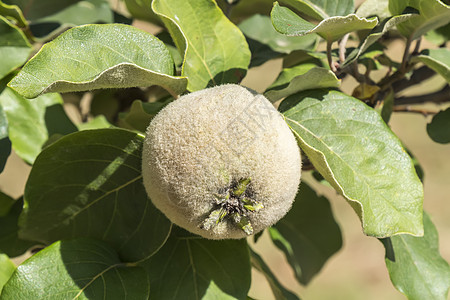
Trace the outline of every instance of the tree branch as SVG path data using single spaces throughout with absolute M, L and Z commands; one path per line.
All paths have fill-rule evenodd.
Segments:
M 412 108 L 409 106 L 403 106 L 401 107 L 394 107 L 393 111 L 396 112 L 400 112 L 417 113 L 421 114 L 425 117 L 427 117 L 429 115 L 434 115 L 438 113 L 437 111 L 424 109 L 420 109 Z
M 418 104 L 427 103 L 425 102 L 434 103 L 438 103 L 449 102 L 450 100 L 450 85 L 447 84 L 445 87 L 438 91 L 433 93 L 422 95 L 406 97 L 400 97 L 395 99 L 394 104 L 396 106 L 403 105 Z
M 395 84 L 393 86 L 394 92 L 396 93 L 401 91 L 409 87 L 417 84 L 431 77 L 436 74 L 433 70 L 426 66 L 417 69 L 413 72 L 412 76 L 408 79 L 404 78 L 400 80 Z

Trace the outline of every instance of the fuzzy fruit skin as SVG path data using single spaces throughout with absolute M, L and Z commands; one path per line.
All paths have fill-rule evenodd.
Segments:
M 300 183 L 301 167 L 301 156 L 296 140 L 282 116 L 265 97 L 240 85 L 228 84 L 210 88 L 184 95 L 168 105 L 154 117 L 147 129 L 143 149 L 143 160 L 142 165 L 143 181 L 148 195 L 156 207 L 160 210 L 175 224 L 191 232 L 209 239 L 239 239 L 248 236 L 235 223 L 226 219 L 209 230 L 201 229 L 202 223 L 215 208 L 215 195 L 232 182 L 244 178 L 251 178 L 251 191 L 253 198 L 263 204 L 264 208 L 248 214 L 255 234 L 275 223 L 285 215 L 291 207 Z

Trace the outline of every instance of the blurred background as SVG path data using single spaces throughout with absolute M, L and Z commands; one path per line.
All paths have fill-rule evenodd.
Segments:
M 367 300 L 384 299 L 394 300 L 406 298 L 392 286 L 384 261 L 385 248 L 377 239 L 365 236 L 362 232 L 360 221 L 352 209 L 342 197 L 338 196 L 334 190 L 318 184 L 315 188 L 329 199 L 336 220 L 340 225 L 343 237 L 343 248 L 327 262 L 322 270 L 307 287 L 300 286 L 295 279 L 292 272 L 283 255 L 270 241 L 266 232 L 254 247 L 256 251 L 266 259 L 273 272 L 286 287 L 295 292 L 303 299 L 329 299 L 340 300 L 363 299 Z M 427 116 L 417 113 L 394 113 L 389 124 L 405 145 L 417 159 L 424 170 L 425 209 L 430 215 L 437 228 L 440 239 L 440 252 L 444 259 L 450 262 L 450 145 L 437 144 L 428 137 L 425 126 L 431 119 L 432 115 Z M 9 158 L 4 171 L 0 176 L 0 190 L 15 198 L 21 196 L 31 168 L 13 153 Z M 241 84 L 262 93 L 275 79 L 282 67 L 282 60 L 277 59 L 250 70 Z M 274 299 L 270 289 L 263 276 L 254 270 L 250 296 L 263 300 Z M 422 94 L 439 89 L 444 83 L 443 79 L 436 76 L 415 87 L 404 91 L 405 95 Z M 400 60 L 403 53 L 404 41 L 397 40 L 388 46 L 388 56 Z M 342 90 L 350 95 L 357 83 L 350 78 L 345 78 L 342 83 Z M 430 111 L 437 111 L 447 108 L 450 104 L 442 106 L 428 104 L 422 107 Z M 149 31 L 154 30 L 143 23 L 138 22 L 134 25 Z M 76 119 L 69 104 L 65 106 L 69 115 Z M 17 265 L 27 256 L 14 259 Z M 433 47 L 424 41 L 421 48 Z M 363 1 L 356 1 L 357 5 Z

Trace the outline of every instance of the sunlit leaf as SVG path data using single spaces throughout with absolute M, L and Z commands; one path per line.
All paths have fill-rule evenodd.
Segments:
M 421 36 L 427 32 L 445 25 L 450 22 L 450 6 L 443 3 L 443 1 L 437 0 L 389 0 L 389 9 L 392 15 L 399 15 L 403 13 L 406 8 L 411 8 L 415 9 L 419 12 L 419 16 L 412 18 L 407 21 L 397 25 L 398 30 L 405 36 L 411 39 L 415 39 Z
M 8 136 L 8 121 L 2 107 L 2 106 L 0 102 L 0 174 L 4 169 L 4 167 L 9 156 L 11 152 L 11 143 Z
M 274 83 L 268 88 L 264 94 L 270 101 L 274 102 L 280 99 L 305 90 L 324 88 L 338 88 L 340 85 L 340 81 L 332 71 L 312 64 L 304 64 L 289 68 L 283 69 L 282 71 Z
M 171 224 L 152 204 L 146 193 L 142 183 L 141 166 L 142 135 L 121 129 L 100 129 L 82 131 L 63 137 L 43 150 L 33 166 L 25 188 L 25 207 L 20 220 L 21 236 L 39 241 L 46 244 L 62 239 L 81 237 L 91 237 L 107 241 L 118 251 L 122 258 L 131 261 L 141 259 L 150 255 L 163 244 L 169 233 Z
M 361 17 L 368 18 L 366 17 L 376 16 L 381 20 L 391 16 L 390 12 L 389 11 L 389 0 L 365 0 L 358 8 L 356 12 L 357 15 Z
M 185 78 L 172 76 L 174 69 L 172 58 L 164 44 L 152 35 L 131 26 L 119 24 L 105 24 L 101 25 L 87 25 L 73 28 L 65 32 L 52 41 L 43 46 L 39 52 L 27 63 L 21 71 L 8 85 L 26 97 L 32 98 L 43 93 L 56 92 L 83 91 L 104 88 L 120 88 L 141 86 L 160 85 L 176 94 L 183 92 L 187 83 Z
M 0 294 L 4 286 L 11 276 L 16 268 L 14 264 L 8 257 L 6 254 L 0 254 Z
M 214 1 L 210 0 L 189 1 L 181 0 L 154 0 L 151 7 L 163 20 L 179 50 L 184 56 L 182 75 L 188 77 L 188 90 L 193 91 L 200 90 L 207 87 L 227 83 L 237 83 L 243 78 L 250 62 L 250 51 L 242 33 L 223 13 Z
M 47 140 L 53 134 L 58 133 L 63 135 L 77 130 L 67 117 L 62 107 L 62 98 L 57 94 L 52 94 L 44 95 L 32 100 L 25 99 L 10 88 L 6 88 L 0 95 L 0 102 L 9 123 L 9 138 L 12 144 L 12 147 L 19 156 L 31 165 Z
M 423 63 L 435 71 L 443 77 L 446 81 L 450 83 L 450 49 L 444 48 L 440 48 L 438 49 L 430 49 L 424 50 L 417 56 L 413 57 L 412 61 L 415 62 L 419 61 Z
M 135 299 L 149 299 L 150 287 L 148 277 L 143 268 L 123 263 L 116 252 L 106 243 L 91 239 L 79 239 L 68 241 L 59 241 L 40 251 L 18 267 L 3 289 L 2 299 L 20 300 L 41 299 Z
M 25 63 L 27 59 L 31 52 L 31 47 L 22 31 L 14 25 L 10 23 L 7 19 L 0 15 L 0 79 L 4 77 L 12 71 L 20 66 Z
M 399 235 L 390 238 L 390 249 L 394 256 L 388 254 L 385 260 L 391 280 L 396 288 L 411 300 L 434 299 L 446 300 L 450 287 L 450 265 L 439 255 L 438 233 L 429 216 L 424 214 L 424 237 L 414 237 L 406 235 Z
M 350 53 L 344 62 L 343 67 L 355 61 L 361 55 L 372 45 L 382 37 L 386 33 L 391 30 L 395 28 L 395 26 L 412 18 L 417 17 L 417 14 L 410 13 L 408 14 L 404 14 L 384 19 L 380 24 L 373 29 L 370 33 L 361 43 L 357 48 Z
M 345 16 L 338 16 L 326 18 L 316 25 L 305 20 L 286 7 L 281 7 L 276 1 L 271 14 L 273 24 L 276 30 L 289 36 L 301 36 L 313 33 L 316 33 L 329 42 L 336 41 L 347 33 L 364 29 L 371 29 L 376 26 L 378 22 L 376 17 L 367 19 L 365 18 L 361 18 L 354 14 L 350 14 Z
M 281 104 L 280 108 L 298 140 L 302 149 L 316 168 L 338 192 L 346 198 L 361 218 L 363 230 L 368 236 L 383 237 L 406 233 L 418 236 L 423 235 L 422 216 L 423 187 L 416 173 L 411 159 L 403 148 L 401 143 L 384 122 L 378 113 L 359 100 L 337 91 L 313 90 L 287 97 Z
M 316 19 L 317 20 L 322 20 L 332 16 L 345 16 L 354 12 L 354 0 L 282 0 L 280 1 L 291 6 L 296 9 L 300 12 Z

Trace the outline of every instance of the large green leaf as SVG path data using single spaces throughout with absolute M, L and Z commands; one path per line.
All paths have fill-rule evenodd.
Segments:
M 0 105 L 0 174 L 4 169 L 4 167 L 9 156 L 11 152 L 11 143 L 8 136 L 8 121 L 2 107 L 1 102 Z
M 49 43 L 45 44 L 41 49 L 24 67 L 21 71 L 8 85 L 26 97 L 33 98 L 43 93 L 56 92 L 83 91 L 104 88 L 120 88 L 141 86 L 160 85 L 176 94 L 183 92 L 187 86 L 186 78 L 172 76 L 174 68 L 173 62 L 169 52 L 163 43 L 153 36 L 132 26 L 119 24 L 105 24 L 101 25 L 85 25 L 68 30 Z
M 437 49 L 430 49 L 424 50 L 417 56 L 413 57 L 412 61 L 419 61 L 423 63 L 435 71 L 443 77 L 446 81 L 450 83 L 450 49 L 444 48 Z
M 25 63 L 27 59 L 31 52 L 31 47 L 27 40 L 25 36 L 19 28 L 9 22 L 7 19 L 0 15 L 0 79 L 4 77 L 12 71 L 20 66 Z
M 83 1 L 79 1 L 67 7 L 62 10 L 31 23 L 30 28 L 34 35 L 43 40 L 48 40 L 67 29 L 75 26 L 96 23 L 114 23 L 114 17 L 109 5 L 108 0 L 85 0 Z
M 20 220 L 20 234 L 24 237 L 47 243 L 57 240 L 78 237 L 91 237 L 110 242 L 124 259 L 128 261 L 138 260 L 148 256 L 162 245 L 170 232 L 171 224 L 152 204 L 148 198 L 142 183 L 141 166 L 142 135 L 121 129 L 99 129 L 82 131 L 63 137 L 43 150 L 33 166 L 25 188 L 25 208 Z
M 295 50 L 303 49 L 307 50 L 311 50 L 315 47 L 317 39 L 317 35 L 313 34 L 300 37 L 290 37 L 282 34 L 276 31 L 273 26 L 270 17 L 262 15 L 254 15 L 238 25 L 246 37 L 252 55 L 250 67 L 258 66 L 270 60 L 287 54 Z
M 274 83 L 266 90 L 264 94 L 270 101 L 274 102 L 280 99 L 305 90 L 324 88 L 338 88 L 340 85 L 340 81 L 333 72 L 327 69 L 308 63 L 307 64 L 303 64 L 290 68 L 283 69 L 282 71 Z
M 450 143 L 450 107 L 445 110 L 441 111 L 434 116 L 432 120 L 427 126 L 427 130 L 428 134 L 432 140 L 438 143 L 447 144 L 445 143 Z
M 42 148 L 44 144 L 51 135 L 56 133 L 61 134 L 65 134 L 76 131 L 76 127 L 72 124 L 65 114 L 62 107 L 62 98 L 57 94 L 53 94 L 43 95 L 30 101 L 24 98 L 8 87 L 0 95 L 0 104 L 3 108 L 9 123 L 9 138 L 16 153 L 27 162 L 32 164 Z
M 251 40 L 258 42 L 269 47 L 274 51 L 281 53 L 289 53 L 293 51 L 302 49 L 307 50 L 311 50 L 314 46 L 317 37 L 314 35 L 310 35 L 302 37 L 290 37 L 282 34 L 276 31 L 273 26 L 270 17 L 261 15 L 255 15 L 239 24 L 239 27 L 246 37 Z
M 37 1 L 33 0 L 3 0 L 4 3 L 12 5 L 17 5 L 22 11 L 26 18 L 26 19 L 34 21 L 41 18 L 51 15 L 68 7 L 69 6 L 75 4 L 81 0 L 60 0 L 56 1 L 52 0 L 41 0 Z
M 284 288 L 261 257 L 256 253 L 250 249 L 251 253 L 251 263 L 254 268 L 264 275 L 269 284 L 271 288 L 272 292 L 277 300 L 300 300 L 297 296 L 288 290 Z
M 366 38 L 362 41 L 358 47 L 351 52 L 346 59 L 343 66 L 345 66 L 355 61 L 362 54 L 372 45 L 381 38 L 384 34 L 393 29 L 397 25 L 410 19 L 417 17 L 417 14 L 410 13 L 404 14 L 397 16 L 390 17 L 383 20 L 379 25 L 374 28 Z
M 316 168 L 335 189 L 346 198 L 361 218 L 363 229 L 368 236 L 383 237 L 405 233 L 419 236 L 423 235 L 422 217 L 423 187 L 414 169 L 413 163 L 398 139 L 387 126 L 378 113 L 357 99 L 337 91 L 311 90 L 289 97 L 281 103 L 280 108 L 297 138 L 302 148 Z
M 332 16 L 345 16 L 354 12 L 354 0 L 281 0 L 281 2 L 285 3 L 291 6 L 304 14 L 305 14 L 318 20 L 322 20 Z
M 15 257 L 23 254 L 30 248 L 37 243 L 21 239 L 18 236 L 18 220 L 19 216 L 22 211 L 23 204 L 23 200 L 22 198 L 18 200 L 13 200 L 13 204 L 9 210 L 8 213 L 3 216 L 0 216 L 0 253 L 5 253 L 11 257 Z M 5 197 L 5 195 L 1 193 L 0 197 Z
M 283 251 L 288 261 L 291 266 L 298 281 L 303 284 L 307 284 L 318 273 L 329 258 L 341 248 L 342 244 L 342 239 L 340 230 L 332 215 L 330 204 L 326 198 L 320 197 L 304 182 L 302 182 L 294 203 L 293 207 L 288 214 L 269 230 L 270 235 L 275 245 Z
M 391 16 L 390 12 L 389 11 L 389 0 L 365 0 L 358 8 L 356 12 L 357 15 L 361 17 L 365 17 L 366 18 L 372 16 L 376 16 L 381 20 Z
M 3 289 L 2 299 L 6 300 L 55 299 L 148 299 L 150 291 L 149 279 L 143 268 L 121 262 L 117 253 L 106 243 L 91 239 L 79 239 L 68 241 L 59 241 L 42 250 L 27 260 L 19 266 Z
M 16 268 L 13 262 L 9 259 L 7 255 L 3 254 L 0 254 L 0 294 L 4 286 L 11 276 Z
M 203 299 L 245 299 L 250 286 L 250 264 L 249 251 L 245 240 L 227 240 L 217 241 L 204 239 L 186 232 L 175 226 L 172 234 L 162 249 L 149 259 L 141 264 L 149 273 L 151 289 L 151 299 L 190 299 L 194 300 Z
M 415 39 L 429 31 L 445 25 L 450 22 L 450 6 L 443 3 L 443 1 L 437 0 L 389 0 L 389 9 L 392 15 L 399 15 L 403 13 L 406 8 L 410 7 L 419 11 L 419 16 L 412 18 L 405 22 L 398 24 L 397 28 L 403 35 L 411 39 Z
M 391 242 L 387 250 L 386 264 L 391 280 L 396 288 L 411 300 L 433 299 L 434 300 L 446 300 L 450 286 L 450 265 L 439 255 L 438 233 L 429 216 L 424 214 L 424 237 L 414 237 L 406 235 L 399 235 L 390 238 Z M 393 250 L 393 257 L 388 253 Z
M 182 75 L 188 77 L 188 90 L 193 91 L 203 89 L 210 86 L 226 83 L 237 83 L 243 78 L 250 62 L 250 53 L 245 38 L 242 33 L 223 13 L 213 0 L 186 1 L 182 0 L 154 0 L 151 7 L 163 20 L 179 50 L 184 56 Z
M 313 33 L 317 33 L 322 37 L 329 42 L 336 41 L 347 33 L 364 29 L 371 29 L 376 26 L 378 22 L 376 17 L 367 19 L 358 17 L 356 14 L 351 14 L 344 16 L 338 16 L 326 18 L 316 25 L 305 20 L 289 9 L 285 7 L 281 7 L 276 1 L 271 14 L 272 21 L 275 28 L 278 31 L 289 36 L 302 36 Z
M 133 17 L 138 19 L 145 20 L 149 22 L 158 24 L 162 23 L 161 21 L 151 8 L 151 4 L 152 0 L 124 0 L 125 3 L 128 10 L 132 16 Z

